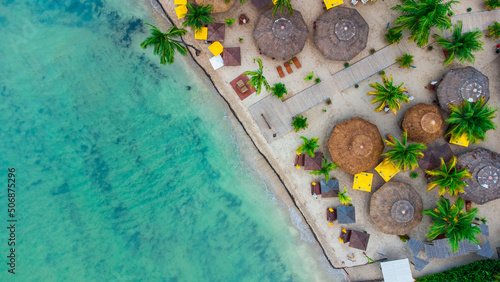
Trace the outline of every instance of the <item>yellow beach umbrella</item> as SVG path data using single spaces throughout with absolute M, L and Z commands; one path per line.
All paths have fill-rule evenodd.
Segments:
M 452 135 L 450 139 L 450 143 L 453 144 L 459 145 L 464 147 L 468 147 L 469 143 L 469 141 L 466 134 L 464 134 L 458 137 L 454 135 Z
M 174 0 L 174 4 L 177 5 L 185 5 L 187 4 L 187 0 Z
M 222 44 L 218 41 L 216 41 L 208 47 L 211 52 L 212 52 L 214 56 L 218 56 L 219 55 L 223 52 L 223 48 Z
M 355 174 L 354 177 L 353 189 L 359 190 L 362 191 L 371 192 L 372 182 L 373 178 L 373 174 L 364 172 L 360 172 L 362 173 Z
M 208 27 L 207 29 L 207 27 L 203 27 L 200 29 L 195 31 L 195 39 L 202 40 L 207 40 Z
M 399 168 L 392 162 L 381 162 L 375 169 L 386 182 L 387 182 L 392 178 L 399 172 L 400 172 Z
M 188 11 L 187 7 L 184 5 L 176 7 L 175 6 L 175 11 L 178 18 L 179 19 L 184 18 Z
M 343 2 L 342 0 L 324 0 L 325 5 L 327 9 L 327 10 L 333 7 L 337 6 L 344 3 Z

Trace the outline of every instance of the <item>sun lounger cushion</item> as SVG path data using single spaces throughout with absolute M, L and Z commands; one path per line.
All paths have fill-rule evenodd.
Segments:
M 277 69 L 278 72 L 280 77 L 283 78 L 285 77 L 285 75 L 283 71 L 281 66 L 278 66 Z
M 299 69 L 301 68 L 301 64 L 300 63 L 296 57 L 295 57 L 292 59 L 294 63 L 298 70 Z
M 291 68 L 289 63 L 287 61 L 284 65 L 289 75 L 290 74 L 294 71 L 291 69 Z

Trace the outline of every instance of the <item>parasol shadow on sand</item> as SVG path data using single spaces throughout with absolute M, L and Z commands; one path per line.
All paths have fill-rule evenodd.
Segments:
M 397 182 L 388 182 L 372 194 L 370 202 L 370 217 L 381 231 L 387 234 L 404 235 L 414 228 L 419 225 L 422 219 L 423 202 L 421 196 L 409 184 Z
M 211 13 L 215 13 L 224 12 L 230 9 L 236 1 L 237 0 L 230 0 L 229 3 L 226 4 L 224 0 L 195 0 L 196 4 L 199 5 L 212 5 L 213 7 L 213 12 Z
M 407 130 L 408 134 L 408 140 L 415 142 L 420 142 L 426 144 L 430 143 L 442 137 L 443 136 L 444 120 L 439 111 L 438 106 L 420 103 L 406 110 L 402 125 L 404 130 Z

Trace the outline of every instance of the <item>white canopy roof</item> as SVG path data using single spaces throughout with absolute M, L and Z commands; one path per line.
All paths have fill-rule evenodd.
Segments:
M 404 259 L 397 260 L 386 262 L 382 262 L 381 265 L 382 270 L 384 279 L 384 282 L 413 282 L 414 280 L 412 276 L 408 258 Z
M 210 62 L 211 64 L 215 71 L 216 70 L 220 68 L 220 67 L 224 66 L 223 57 L 222 59 L 221 55 L 217 55 L 219 56 L 213 57 L 210 60 Z

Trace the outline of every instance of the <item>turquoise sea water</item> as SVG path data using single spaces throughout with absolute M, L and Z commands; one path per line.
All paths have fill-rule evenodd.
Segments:
M 148 32 L 142 22 L 154 22 L 147 2 L 111 0 L 34 0 L 26 1 L 0 0 L 0 172 L 3 183 L 0 192 L 0 226 L 7 225 L 7 168 L 16 168 L 16 257 L 15 276 L 7 272 L 8 230 L 2 228 L 0 239 L 0 281 L 289 281 L 336 280 L 342 274 L 329 268 L 310 235 L 293 224 L 297 217 L 286 206 L 273 198 L 263 182 L 239 155 L 233 128 L 225 116 L 225 106 L 181 59 L 172 66 L 161 66 L 150 50 L 144 51 L 138 46 Z

